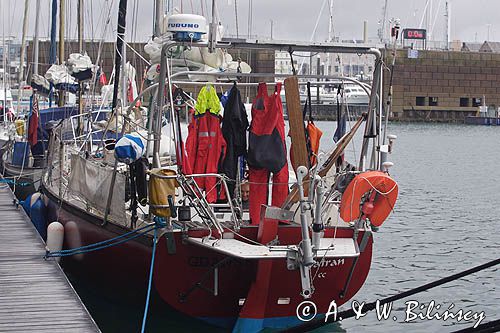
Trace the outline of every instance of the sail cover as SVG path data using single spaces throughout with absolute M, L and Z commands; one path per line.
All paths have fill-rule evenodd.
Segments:
M 105 168 L 92 161 L 85 159 L 78 155 L 72 155 L 71 160 L 71 175 L 69 183 L 69 189 L 71 193 L 85 199 L 87 203 L 104 214 L 106 208 L 113 170 Z M 126 218 L 125 213 L 125 176 L 117 172 L 110 209 L 110 215 L 113 220 L 122 221 Z

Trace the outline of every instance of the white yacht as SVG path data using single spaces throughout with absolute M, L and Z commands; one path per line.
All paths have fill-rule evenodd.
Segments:
M 347 85 L 345 85 L 344 90 L 344 92 L 347 104 L 353 105 L 368 105 L 369 101 L 369 96 L 364 89 L 357 85 L 351 84 Z
M 343 89 L 344 97 L 341 103 L 345 103 L 349 105 L 368 105 L 369 101 L 369 96 L 363 88 L 357 84 L 349 83 L 343 83 Z M 337 89 L 335 88 L 330 89 L 329 91 L 323 88 L 320 88 L 319 97 L 319 104 L 335 104 L 337 101 Z M 312 88 L 312 93 L 313 103 L 317 100 L 317 95 L 316 88 Z M 367 89 L 369 93 L 371 91 L 369 87 Z M 301 98 L 302 101 L 302 95 Z
M 0 150 L 8 142 L 10 138 L 10 134 L 12 133 L 11 122 L 5 120 L 7 114 L 10 113 L 14 116 L 13 100 L 11 92 L 9 88 L 5 89 L 0 84 Z M 4 107 L 6 104 L 6 108 Z
M 4 105 L 8 106 L 5 110 L 6 112 L 10 111 L 10 112 L 14 113 L 13 102 L 12 94 L 10 88 L 5 89 L 0 84 L 0 107 L 1 111 L 0 114 L 0 118 L 4 117 L 3 116 Z

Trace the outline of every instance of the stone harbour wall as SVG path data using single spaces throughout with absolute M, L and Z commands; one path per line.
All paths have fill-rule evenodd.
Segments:
M 488 109 L 489 116 L 494 116 L 500 105 L 500 54 L 488 52 L 427 51 L 419 50 L 417 58 L 409 58 L 409 51 L 401 48 L 397 53 L 393 76 L 393 99 L 391 119 L 409 121 L 463 122 L 466 116 L 473 116 L 477 114 L 480 106 L 484 101 Z M 387 99 L 390 74 L 387 68 L 384 72 L 384 95 Z M 392 63 L 392 51 L 384 50 L 384 60 L 389 68 Z

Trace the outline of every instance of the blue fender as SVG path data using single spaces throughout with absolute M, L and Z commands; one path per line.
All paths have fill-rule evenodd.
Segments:
M 37 230 L 43 239 L 46 240 L 47 236 L 47 209 L 44 202 L 42 198 L 38 198 L 31 207 L 31 220 Z
M 20 201 L 19 203 L 23 208 L 28 216 L 31 217 L 31 209 L 30 204 L 32 196 L 32 194 L 29 194 L 24 201 Z

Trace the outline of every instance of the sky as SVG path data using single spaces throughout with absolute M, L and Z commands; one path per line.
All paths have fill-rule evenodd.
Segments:
M 393 18 L 398 18 L 403 28 L 418 28 L 421 24 L 431 32 L 431 39 L 442 42 L 445 37 L 445 3 L 449 1 L 451 8 L 451 40 L 473 41 L 482 42 L 488 39 L 492 41 L 499 41 L 500 23 L 497 16 L 500 11 L 500 1 L 495 0 L 333 0 L 333 34 L 343 40 L 362 39 L 364 20 L 368 25 L 368 37 L 376 40 L 379 23 L 382 19 L 384 2 L 387 1 L 386 17 L 388 22 Z M 324 41 L 328 39 L 329 9 L 328 0 L 217 0 L 217 11 L 227 34 L 245 36 L 249 31 L 249 8 L 252 8 L 252 17 L 251 34 L 262 37 L 270 37 L 272 28 L 273 39 L 309 41 Z M 85 14 L 85 38 L 115 40 L 118 0 L 84 0 Z M 152 36 L 154 0 L 128 0 L 127 25 L 127 40 L 146 41 Z M 25 0 L 0 0 L 0 14 L 3 34 L 20 40 L 22 35 L 22 22 Z M 34 34 L 36 1 L 40 1 L 40 38 L 49 37 L 50 0 L 29 0 L 28 39 Z M 172 5 L 185 13 L 210 14 L 211 0 L 169 0 Z M 65 0 L 67 17 L 66 29 L 66 38 L 77 38 L 76 18 L 77 4 L 78 0 Z M 236 10 L 238 14 L 238 29 L 236 29 Z M 424 17 L 426 2 L 428 15 Z M 317 21 L 317 31 L 313 33 Z M 105 24 L 109 17 L 109 24 Z

